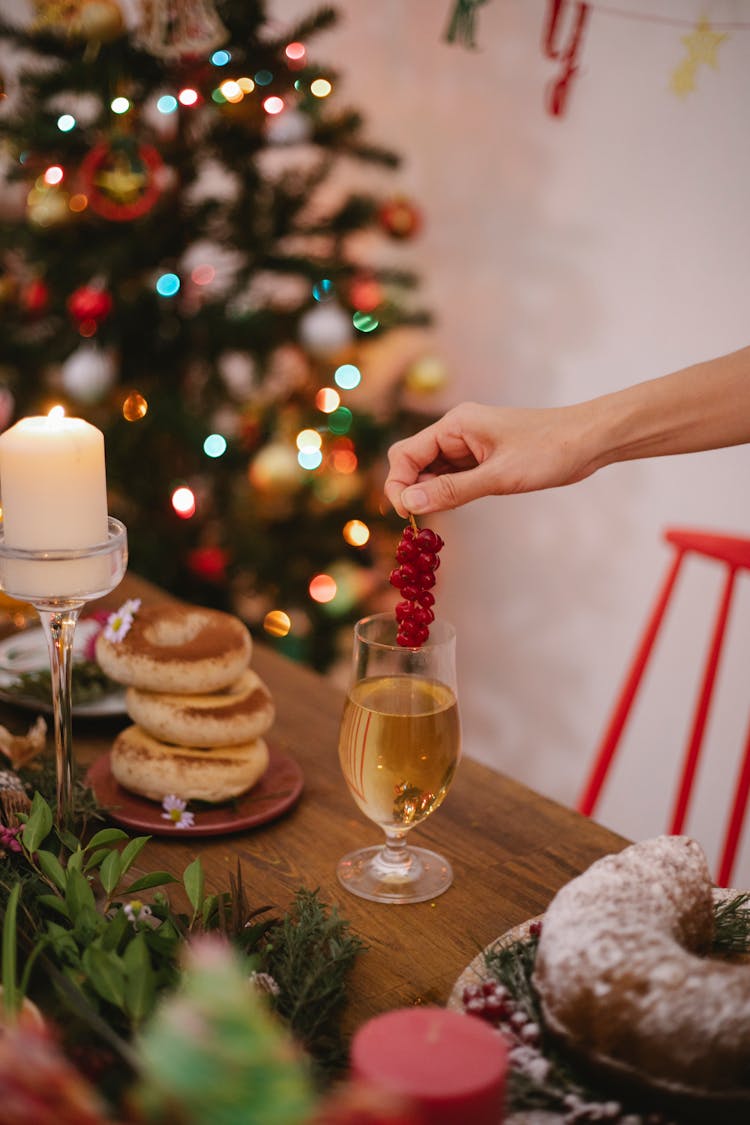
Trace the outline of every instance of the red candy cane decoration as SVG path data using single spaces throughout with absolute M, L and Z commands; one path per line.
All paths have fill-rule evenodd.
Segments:
M 559 75 L 550 85 L 548 90 L 547 107 L 552 116 L 560 117 L 564 113 L 571 83 L 577 72 L 584 31 L 590 14 L 590 4 L 583 2 L 577 2 L 572 28 L 566 43 L 562 44 L 559 28 L 566 0 L 550 0 L 547 19 L 543 37 L 544 54 L 549 58 L 559 60 L 561 67 Z

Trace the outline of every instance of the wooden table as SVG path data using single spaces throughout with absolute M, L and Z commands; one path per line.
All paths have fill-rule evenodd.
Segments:
M 226 891 L 239 858 L 250 903 L 286 909 L 298 887 L 319 888 L 323 901 L 336 906 L 367 946 L 354 971 L 344 1028 L 351 1030 L 372 1015 L 394 1007 L 419 1003 L 444 1004 L 458 975 L 483 947 L 517 923 L 543 911 L 557 889 L 603 854 L 623 848 L 627 840 L 465 756 L 443 807 L 412 833 L 415 841 L 443 852 L 454 866 L 454 885 L 435 901 L 411 906 L 374 904 L 347 893 L 338 883 L 335 870 L 338 859 L 353 848 L 379 842 L 379 830 L 360 813 L 349 796 L 337 762 L 337 736 L 343 696 L 328 680 L 256 643 L 251 664 L 272 690 L 278 715 L 270 737 L 301 764 L 306 784 L 298 804 L 274 823 L 248 831 L 214 838 L 170 839 L 156 836 L 147 848 L 150 869 L 165 869 L 178 876 L 197 853 L 202 856 L 208 892 Z M 81 765 L 107 751 L 117 731 L 127 720 L 75 720 L 74 747 Z M 155 588 L 130 576 L 104 603 L 117 608 L 126 596 L 139 595 L 150 601 L 165 597 Z M 16 731 L 23 730 L 29 718 L 17 709 L 2 707 L 0 721 Z

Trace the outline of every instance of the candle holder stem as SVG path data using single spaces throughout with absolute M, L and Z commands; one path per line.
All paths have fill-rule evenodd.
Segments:
M 49 652 L 56 761 L 57 826 L 63 830 L 72 830 L 74 818 L 74 765 L 72 745 L 72 677 L 74 632 L 80 612 L 80 605 L 58 610 L 38 610 L 40 622 L 45 635 Z
M 109 516 L 107 523 L 107 538 L 101 542 L 87 547 L 20 548 L 7 544 L 4 524 L 0 520 L 0 589 L 19 600 L 30 603 L 37 610 L 47 643 L 50 665 L 57 776 L 57 826 L 60 831 L 70 831 L 74 826 L 75 815 L 72 722 L 72 681 L 74 633 L 80 611 L 87 602 L 103 597 L 119 584 L 125 573 L 128 557 L 126 527 L 119 521 Z

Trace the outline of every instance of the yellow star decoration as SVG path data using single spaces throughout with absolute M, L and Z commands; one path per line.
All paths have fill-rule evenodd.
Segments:
M 677 96 L 684 97 L 695 89 L 695 79 L 698 66 L 702 64 L 718 69 L 717 51 L 722 42 L 729 38 L 728 34 L 713 32 L 709 21 L 703 16 L 697 22 L 691 34 L 680 37 L 688 52 L 672 72 L 670 79 L 670 87 Z
M 721 43 L 729 36 L 725 33 L 712 32 L 710 23 L 705 17 L 701 17 L 697 22 L 695 29 L 689 36 L 683 36 L 682 41 L 688 50 L 688 58 L 695 63 L 704 63 L 718 70 L 717 50 Z
M 696 65 L 690 58 L 686 58 L 673 70 L 670 80 L 670 87 L 675 94 L 679 97 L 684 97 L 695 89 L 695 77 Z

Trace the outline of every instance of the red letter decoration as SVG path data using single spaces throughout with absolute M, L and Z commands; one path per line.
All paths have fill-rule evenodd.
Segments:
M 546 25 L 543 38 L 543 45 L 546 56 L 560 61 L 561 67 L 558 77 L 550 84 L 547 97 L 547 108 L 551 115 L 558 117 L 563 116 L 571 82 L 578 69 L 578 62 L 585 28 L 590 12 L 590 4 L 583 2 L 577 2 L 572 27 L 567 41 L 564 45 L 560 42 L 559 27 L 565 0 L 550 0 Z

